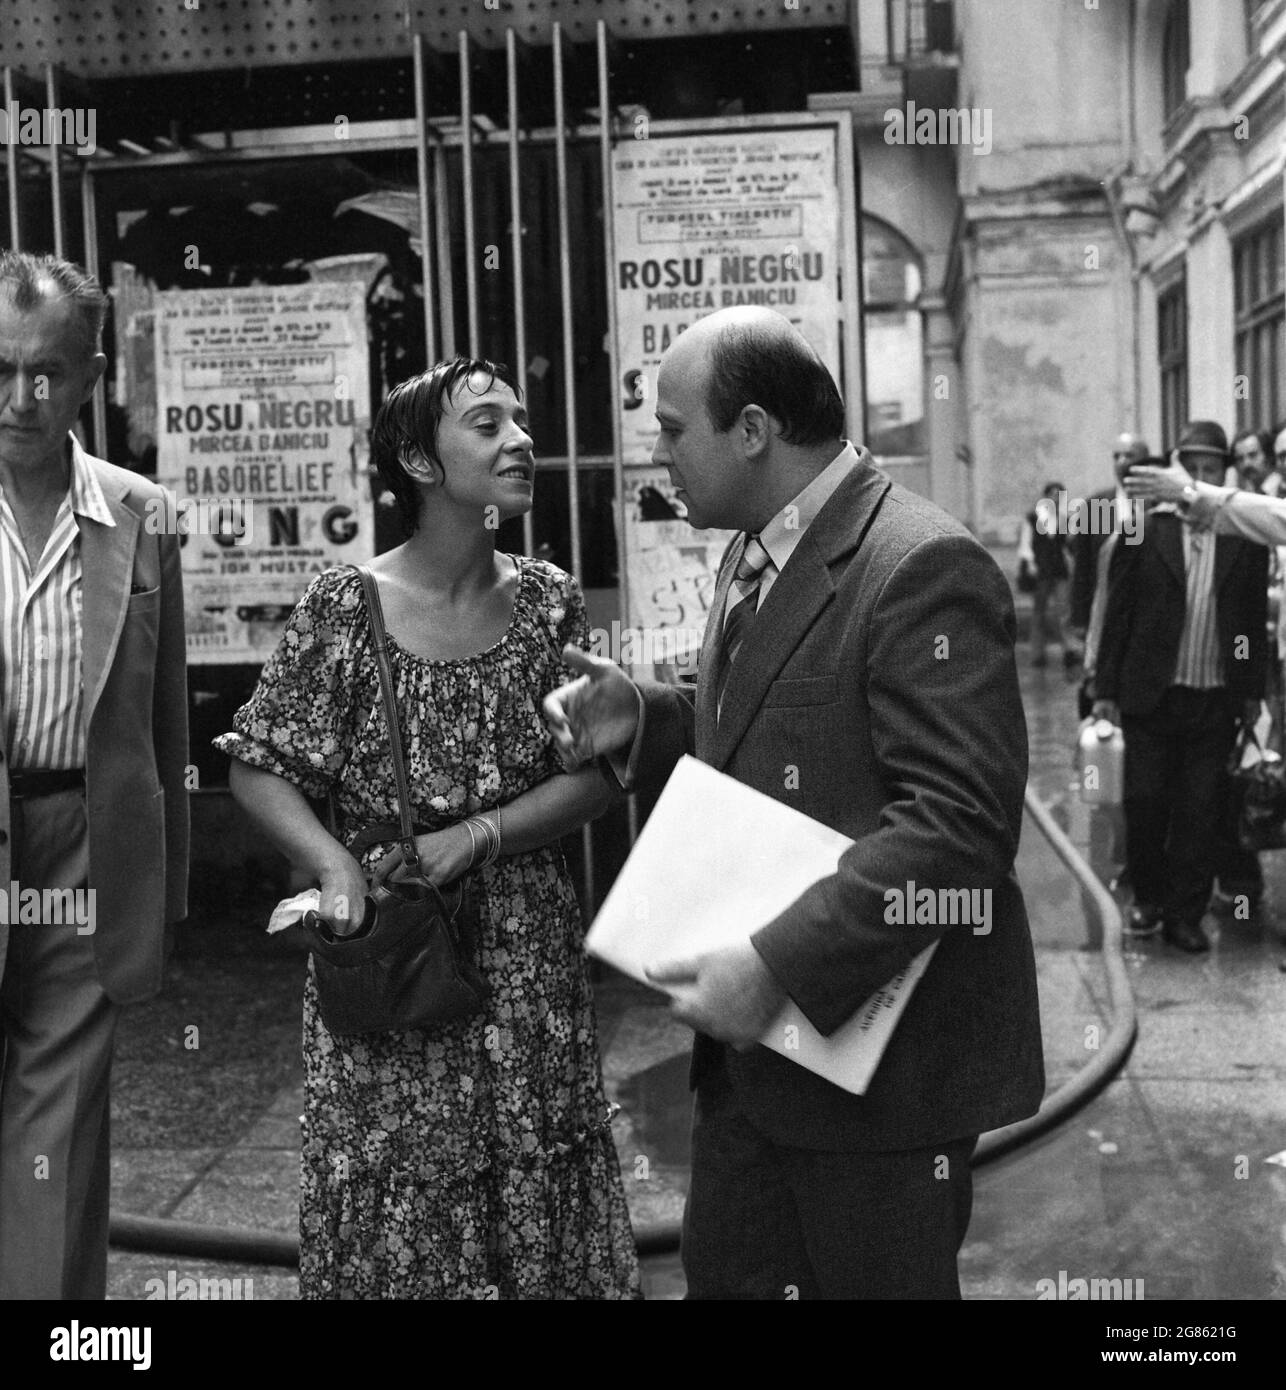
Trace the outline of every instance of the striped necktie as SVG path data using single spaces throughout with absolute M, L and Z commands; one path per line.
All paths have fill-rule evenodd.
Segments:
M 730 669 L 756 615 L 762 578 L 771 558 L 756 536 L 750 536 L 734 577 L 735 600 L 726 610 L 723 631 L 722 661 L 717 688 L 717 704 L 720 710 Z

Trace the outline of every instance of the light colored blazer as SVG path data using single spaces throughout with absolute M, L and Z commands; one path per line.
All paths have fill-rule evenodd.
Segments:
M 189 822 L 185 769 L 188 761 L 187 686 L 180 551 L 176 534 L 156 534 L 145 522 L 148 499 L 166 496 L 155 482 L 87 455 L 116 524 L 111 527 L 77 516 L 81 535 L 84 714 L 87 728 L 86 796 L 89 849 L 89 887 L 94 891 L 94 951 L 101 983 L 109 997 L 121 1004 L 144 1000 L 161 988 L 166 925 L 186 916 Z M 0 770 L 0 881 L 7 889 L 12 879 L 7 749 Z M 8 926 L 0 922 L 0 975 L 7 951 Z
M 821 1150 L 880 1151 L 918 1147 L 996 1128 L 1034 1113 L 1044 1081 L 1033 949 L 1023 900 L 1013 873 L 1027 772 L 1027 738 L 1014 657 L 1015 618 L 1007 581 L 984 548 L 947 513 L 891 482 L 864 451 L 860 462 L 818 513 L 767 596 L 737 656 L 716 721 L 715 678 L 722 656 L 722 624 L 709 622 L 695 693 L 640 683 L 645 711 L 630 770 L 642 790 L 659 785 L 683 751 L 855 839 L 835 874 L 818 882 L 752 938 L 780 984 L 821 1032 L 831 1033 L 931 940 L 940 942 L 865 1096 L 856 1098 L 762 1046 L 738 1053 L 698 1034 L 693 1061 L 694 1086 L 721 1055 L 743 1110 L 764 1133 L 784 1144 Z M 961 924 L 890 922 L 886 892 L 902 895 L 911 881 L 919 888 L 988 891 L 992 907 L 986 933 Z M 724 557 L 710 613 L 719 616 L 745 539 L 738 537 Z

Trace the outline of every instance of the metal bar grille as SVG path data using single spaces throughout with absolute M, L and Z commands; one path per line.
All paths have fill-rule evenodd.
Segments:
M 423 35 L 417 33 L 412 36 L 416 114 L 417 191 L 420 227 L 420 249 L 426 353 L 429 365 L 437 361 L 438 341 L 433 284 L 433 246 L 431 232 L 433 221 L 430 210 L 430 185 L 427 114 L 425 100 L 425 60 Z
M 525 287 L 523 264 L 523 223 L 521 197 L 519 123 L 519 97 L 517 63 L 517 36 L 510 28 L 506 33 L 506 81 L 508 118 L 509 194 L 515 358 L 513 366 L 517 380 L 525 386 L 527 366 Z M 525 554 L 532 555 L 535 547 L 532 511 L 528 510 L 523 517 L 523 546 Z
M 18 144 L 11 139 L 7 145 L 6 170 L 9 234 L 9 248 L 15 250 L 21 250 L 21 212 L 19 192 Z M 4 99 L 6 112 L 14 109 L 14 75 L 12 67 L 4 66 Z

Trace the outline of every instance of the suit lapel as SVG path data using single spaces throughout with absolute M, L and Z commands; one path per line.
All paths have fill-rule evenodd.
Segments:
M 1177 516 L 1167 513 L 1162 513 L 1153 517 L 1158 553 L 1181 589 L 1186 592 L 1186 568 L 1182 532 L 1182 523 Z
M 1215 542 L 1215 588 L 1217 592 L 1222 587 L 1236 566 L 1242 548 L 1236 542 L 1238 538 L 1231 536 L 1217 536 Z
M 80 533 L 82 572 L 82 641 L 84 716 L 87 729 L 112 663 L 127 609 L 139 521 L 139 517 L 123 503 L 130 491 L 99 473 L 97 477 L 116 526 L 107 526 L 81 515 L 76 517 Z
M 869 452 L 861 451 L 858 464 L 828 500 L 801 539 L 782 572 L 777 576 L 742 644 L 725 690 L 722 714 L 712 732 L 708 762 L 720 770 L 728 763 L 774 680 L 836 591 L 829 567 L 839 557 L 857 548 L 882 498 L 892 485 L 889 479 L 873 466 Z M 713 708 L 715 666 L 711 666 L 703 694 Z M 724 576 L 729 581 L 736 560 Z M 739 559 L 744 540 L 736 552 Z

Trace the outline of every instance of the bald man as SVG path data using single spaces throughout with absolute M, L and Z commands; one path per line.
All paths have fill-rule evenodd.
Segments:
M 979 1133 L 1032 1114 L 1044 1088 L 1033 953 L 1023 901 L 1013 873 L 1027 770 L 1027 740 L 1014 659 L 1015 620 L 1007 582 L 986 551 L 952 517 L 889 481 L 864 450 L 844 441 L 842 399 L 824 363 L 783 317 L 765 309 L 731 309 L 698 321 L 664 355 L 657 383 L 655 463 L 666 467 L 694 526 L 738 530 L 721 564 L 694 692 L 630 681 L 613 663 L 567 649 L 578 678 L 546 699 L 550 730 L 569 769 L 601 754 L 624 786 L 657 787 L 685 752 L 853 838 L 838 867 L 771 921 L 746 920 L 743 945 L 655 965 L 651 977 L 673 995 L 673 1012 L 696 1031 L 691 1077 L 696 1099 L 683 1255 L 689 1298 L 960 1298 L 957 1257 L 972 1207 L 970 1160 Z M 832 1033 L 930 942 L 939 943 L 865 1095 L 854 1096 L 757 1043 L 791 998 L 823 1035 Z M 933 890 L 979 889 L 989 907 L 986 922 L 906 921 L 889 906 L 912 885 Z
M 1116 526 L 1112 532 L 1087 528 L 1070 538 L 1074 566 L 1070 602 L 1070 625 L 1073 632 L 1085 642 L 1084 675 L 1087 687 L 1092 679 L 1102 621 L 1102 608 L 1105 601 L 1107 565 L 1112 547 L 1103 548 L 1108 535 L 1117 535 L 1129 501 L 1125 489 L 1125 480 L 1131 469 L 1149 457 L 1148 445 L 1140 436 L 1124 431 L 1113 444 L 1112 465 L 1116 480 L 1116 487 L 1092 494 L 1090 515 L 1101 515 L 1103 509 L 1092 504 L 1108 500 L 1116 501 Z M 1082 693 L 1082 717 L 1087 713 L 1093 697 Z

